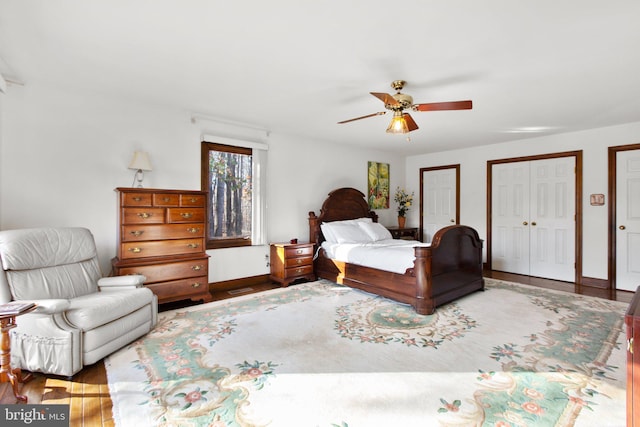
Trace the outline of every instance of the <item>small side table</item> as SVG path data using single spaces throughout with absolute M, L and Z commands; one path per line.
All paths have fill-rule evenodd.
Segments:
M 18 400 L 27 403 L 28 397 L 18 393 L 18 383 L 25 382 L 30 379 L 31 374 L 27 375 L 23 378 L 20 368 L 11 369 L 11 341 L 9 331 L 17 326 L 15 318 L 18 316 L 35 310 L 36 306 L 32 306 L 16 313 L 0 313 L 0 376 L 0 383 L 5 382 L 10 382 L 15 396 Z M 0 305 L 0 309 L 5 306 L 7 305 Z
M 386 227 L 390 232 L 393 238 L 395 239 L 414 240 L 418 240 L 418 228 L 410 228 L 408 227 L 404 228 L 400 228 L 396 226 L 390 226 Z
M 315 280 L 314 268 L 313 263 L 314 247 L 314 243 L 272 243 L 270 246 L 270 279 L 275 282 L 279 282 L 284 288 L 292 282 L 299 279 Z

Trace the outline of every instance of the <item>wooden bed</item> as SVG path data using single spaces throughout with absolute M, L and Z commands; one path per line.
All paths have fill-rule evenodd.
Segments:
M 316 276 L 412 305 L 418 314 L 432 314 L 437 306 L 450 302 L 475 291 L 484 289 L 484 281 L 482 275 L 482 241 L 474 229 L 463 225 L 453 225 L 440 230 L 435 234 L 430 247 L 414 247 L 415 255 L 414 267 L 401 274 L 329 259 L 321 248 L 314 263 Z M 327 222 L 368 217 L 377 223 L 377 214 L 369 209 L 368 204 L 363 193 L 353 188 L 342 188 L 332 191 L 322 205 L 319 216 L 309 211 L 310 241 L 319 247 L 324 240 L 320 224 Z

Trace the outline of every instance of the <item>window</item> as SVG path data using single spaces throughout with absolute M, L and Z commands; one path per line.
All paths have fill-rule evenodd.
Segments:
M 251 148 L 247 148 L 208 142 L 202 142 L 202 190 L 208 192 L 208 201 L 207 205 L 208 221 L 206 240 L 208 249 L 243 246 L 252 245 L 253 211 L 253 153 Z

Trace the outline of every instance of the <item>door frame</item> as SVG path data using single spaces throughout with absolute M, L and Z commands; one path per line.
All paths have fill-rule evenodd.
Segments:
M 608 241 L 609 245 L 608 252 L 608 281 L 609 299 L 615 299 L 616 291 L 616 256 L 617 234 L 616 230 L 617 202 L 617 153 L 623 151 L 640 150 L 640 144 L 623 145 L 608 147 L 608 195 L 609 199 L 608 214 Z
M 460 164 L 452 164 L 450 165 L 445 165 L 441 166 L 420 168 L 419 173 L 419 186 L 420 190 L 419 199 L 419 240 L 423 242 L 423 230 L 424 224 L 423 217 L 424 203 L 423 199 L 424 189 L 424 183 L 423 176 L 425 172 L 450 169 L 455 169 L 456 183 L 455 195 L 456 203 L 456 209 L 455 216 L 456 224 L 460 224 Z
M 575 163 L 575 252 L 574 256 L 575 264 L 575 293 L 582 293 L 582 242 L 582 198 L 583 186 L 582 171 L 583 165 L 582 154 L 582 150 L 571 151 L 501 159 L 487 161 L 487 196 L 486 201 L 487 219 L 486 230 L 487 228 L 486 243 L 486 264 L 488 269 L 492 270 L 492 168 L 494 164 L 541 160 L 564 157 L 575 157 Z

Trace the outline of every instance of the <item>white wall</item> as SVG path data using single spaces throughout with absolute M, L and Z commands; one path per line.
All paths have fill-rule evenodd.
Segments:
M 104 273 L 110 271 L 110 259 L 115 256 L 117 204 L 114 188 L 131 186 L 134 172 L 126 168 L 135 149 L 149 152 L 154 171 L 145 174 L 144 187 L 179 189 L 200 189 L 200 134 L 211 133 L 210 124 L 199 121 L 192 123 L 190 112 L 174 107 L 139 103 L 124 99 L 115 99 L 103 94 L 82 92 L 27 84 L 23 87 L 11 86 L 3 97 L 0 114 L 0 229 L 46 226 L 85 226 L 94 232 Z M 345 147 L 334 143 L 304 140 L 292 136 L 271 134 L 265 142 L 269 145 L 267 190 L 268 216 L 268 237 L 270 241 L 287 241 L 294 237 L 308 242 L 308 211 L 318 212 L 327 193 L 338 187 L 352 186 L 366 193 L 367 160 L 391 163 L 391 188 L 404 185 L 404 159 L 395 154 Z M 209 250 L 211 256 L 210 283 L 269 273 L 265 260 L 268 247 Z M 391 225 L 396 221 L 393 207 L 379 212 L 381 223 Z
M 479 233 L 481 238 L 486 240 L 486 191 L 487 161 L 499 159 L 578 150 L 583 150 L 583 276 L 607 280 L 608 238 L 607 234 L 608 218 L 607 197 L 604 206 L 591 206 L 589 202 L 590 194 L 598 193 L 607 194 L 608 176 L 607 148 L 612 146 L 640 143 L 640 122 L 629 124 L 517 141 L 461 150 L 456 150 L 409 157 L 406 161 L 406 180 L 408 189 L 419 193 L 419 168 L 460 163 L 461 200 L 460 205 L 461 223 L 474 227 Z M 414 226 L 419 225 L 419 211 L 411 210 L 408 216 L 408 223 Z

